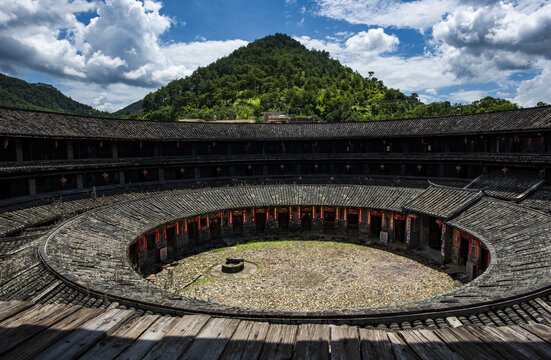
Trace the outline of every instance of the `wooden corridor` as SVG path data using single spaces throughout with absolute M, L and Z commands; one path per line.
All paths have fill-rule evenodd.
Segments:
M 29 302 L 0 302 L 0 359 L 141 359 L 291 359 L 476 359 L 551 359 L 551 327 L 539 324 L 529 324 L 499 327 L 489 326 L 462 326 L 429 330 L 425 329 L 391 332 L 356 327 L 312 324 L 293 325 L 273 324 L 228 318 L 217 318 L 204 315 L 188 315 L 181 317 L 154 315 L 137 315 L 134 311 L 119 309 L 113 304 L 108 309 L 89 308 L 61 305 L 42 305 Z

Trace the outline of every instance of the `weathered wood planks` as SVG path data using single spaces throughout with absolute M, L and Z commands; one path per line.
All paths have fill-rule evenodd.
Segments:
M 540 359 L 551 359 L 551 327 L 539 324 L 528 324 L 497 327 L 489 326 L 464 326 L 431 330 L 423 329 L 393 332 L 355 327 L 317 324 L 285 325 L 226 318 L 216 318 L 204 315 L 188 315 L 181 317 L 150 315 L 137 316 L 132 310 L 110 309 L 106 310 L 81 308 L 61 305 L 34 305 L 5 318 L 0 324 L 0 359 L 126 359 L 158 359 L 163 358 L 186 359 L 381 359 L 391 360 L 448 359 L 456 360 L 519 359 L 523 358 Z M 0 308 L 17 309 L 18 303 L 0 303 Z

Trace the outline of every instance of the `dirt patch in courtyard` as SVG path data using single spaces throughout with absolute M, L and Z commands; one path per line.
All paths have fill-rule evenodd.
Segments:
M 314 311 L 371 308 L 395 305 L 433 296 L 461 286 L 459 282 L 452 280 L 448 275 L 407 258 L 380 250 L 348 243 L 309 241 L 279 241 L 275 242 L 254 242 L 206 252 L 183 259 L 166 267 L 154 280 L 157 285 L 188 297 L 213 301 L 224 304 L 256 309 L 268 309 L 288 311 Z M 237 256 L 245 259 L 255 270 L 233 275 L 229 274 L 220 275 L 216 268 L 230 256 Z

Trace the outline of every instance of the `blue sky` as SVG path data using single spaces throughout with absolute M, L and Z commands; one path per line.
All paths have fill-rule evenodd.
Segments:
M 50 83 L 72 98 L 102 110 L 113 111 L 128 105 L 172 80 L 189 75 L 199 66 L 204 66 L 250 42 L 276 32 L 286 33 L 310 48 L 327 50 L 333 57 L 365 76 L 371 71 L 388 86 L 410 93 L 417 92 L 423 101 L 470 102 L 488 95 L 509 99 L 523 106 L 534 106 L 538 101 L 551 102 L 551 2 L 531 0 L 292 0 L 251 1 L 247 0 L 201 0 L 165 1 L 143 0 L 0 0 L 0 71 L 29 81 Z

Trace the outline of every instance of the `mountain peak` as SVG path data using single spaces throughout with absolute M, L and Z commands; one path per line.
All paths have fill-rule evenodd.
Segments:
M 168 121 L 182 118 L 225 119 L 250 118 L 260 119 L 264 111 L 283 111 L 292 116 L 312 116 L 318 120 L 333 121 L 368 120 L 383 117 L 387 118 L 390 113 L 395 117 L 400 117 L 420 102 L 416 97 L 408 97 L 397 90 L 387 89 L 382 82 L 372 78 L 366 78 L 330 58 L 327 52 L 310 50 L 293 38 L 285 34 L 276 33 L 257 40 L 243 47 L 207 66 L 199 68 L 191 75 L 185 78 L 173 81 L 157 91 L 146 96 L 143 100 L 144 118 L 154 120 L 163 120 Z

